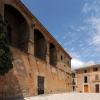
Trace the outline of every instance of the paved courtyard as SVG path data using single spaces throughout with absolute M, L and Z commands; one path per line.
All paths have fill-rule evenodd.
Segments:
M 82 93 L 68 93 L 66 94 L 56 94 L 44 96 L 38 96 L 27 98 L 24 99 L 27 100 L 100 100 L 100 94 L 98 93 L 99 94 L 91 93 L 86 93 L 88 94 Z

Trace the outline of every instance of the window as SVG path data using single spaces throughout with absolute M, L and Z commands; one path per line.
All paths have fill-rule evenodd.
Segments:
M 72 77 L 75 78 L 75 73 L 72 73 Z
M 88 79 L 86 75 L 84 78 L 84 83 L 87 83 L 88 81 Z
M 70 65 L 70 61 L 67 61 L 67 65 L 71 66 Z
M 95 80 L 99 80 L 99 75 L 95 75 Z
M 75 85 L 76 85 L 75 79 L 73 79 L 72 84 Z
M 63 60 L 63 56 L 61 56 L 61 60 Z
M 87 70 L 84 70 L 84 73 L 87 73 Z
M 50 58 L 49 60 L 51 60 L 49 62 L 51 63 L 49 64 L 56 67 L 57 63 L 57 50 L 54 44 L 50 43 L 49 51 L 50 53 L 49 52 L 50 56 L 49 54 Z
M 94 73 L 96 71 L 98 71 L 98 68 L 93 68 Z

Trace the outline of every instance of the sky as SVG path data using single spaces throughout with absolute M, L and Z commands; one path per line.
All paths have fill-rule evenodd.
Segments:
M 73 58 L 72 61 L 72 68 L 75 69 L 82 67 L 85 67 L 92 64 L 100 64 L 100 0 L 21 0 L 29 9 L 32 13 L 46 28 L 54 37 L 71 56 Z

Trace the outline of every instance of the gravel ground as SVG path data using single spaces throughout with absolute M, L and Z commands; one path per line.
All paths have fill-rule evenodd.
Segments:
M 68 93 L 64 94 L 56 94 L 44 96 L 38 96 L 27 98 L 24 99 L 26 100 L 100 100 L 100 94 L 98 93 L 99 94 L 93 93 Z

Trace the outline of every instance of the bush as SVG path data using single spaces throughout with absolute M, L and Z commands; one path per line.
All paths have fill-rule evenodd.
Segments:
M 0 16 L 0 75 L 3 75 L 9 71 L 12 67 L 12 55 L 9 48 L 9 44 L 7 40 L 6 33 L 4 31 L 4 26 L 5 28 L 4 22 L 1 15 Z

